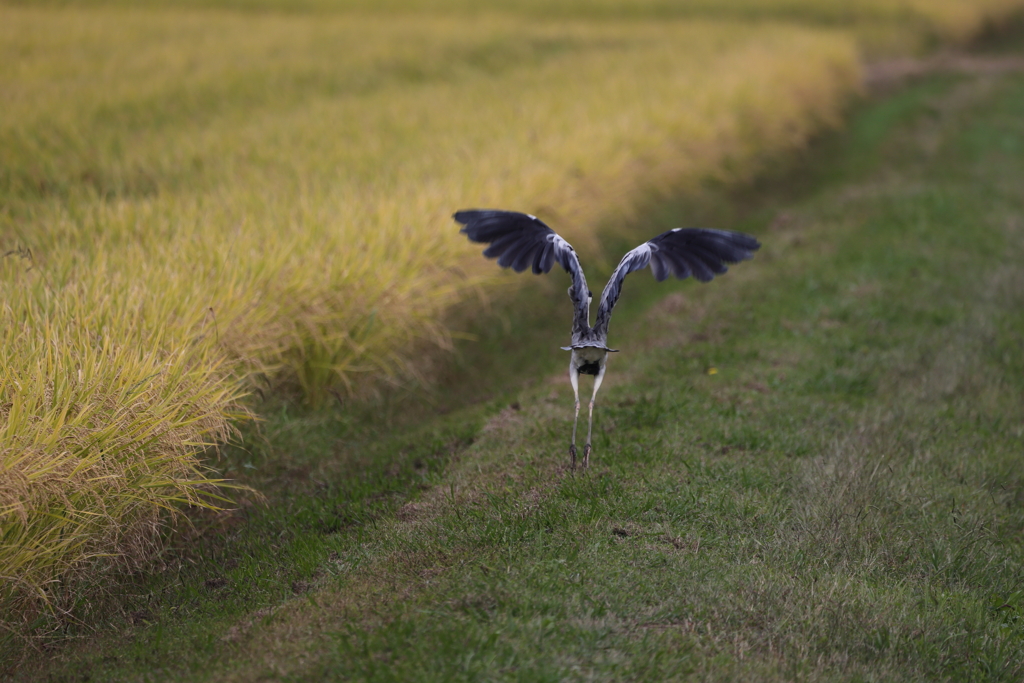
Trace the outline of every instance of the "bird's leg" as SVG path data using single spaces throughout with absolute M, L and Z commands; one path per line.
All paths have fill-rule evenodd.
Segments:
M 578 386 L 579 384 L 579 372 L 572 360 L 570 362 L 570 378 L 575 397 L 575 413 L 574 422 L 571 445 L 570 444 L 571 467 L 572 471 L 575 471 L 577 454 L 575 442 L 576 438 L 578 419 L 580 406 Z
M 599 372 L 595 377 L 592 397 L 589 406 L 588 434 L 584 452 L 582 466 L 585 471 L 589 466 L 589 456 L 591 452 L 592 427 L 593 421 L 593 411 L 597 393 L 602 382 L 605 371 L 606 365 L 602 362 Z

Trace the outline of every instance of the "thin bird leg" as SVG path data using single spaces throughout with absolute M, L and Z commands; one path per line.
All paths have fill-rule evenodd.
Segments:
M 598 374 L 595 376 L 593 394 L 589 406 L 588 435 L 584 451 L 582 467 L 585 471 L 589 466 L 589 457 L 591 450 L 592 427 L 593 421 L 593 411 L 597 393 L 603 380 L 606 368 L 606 365 L 602 364 Z
M 571 469 L 575 472 L 577 451 L 575 445 L 579 412 L 580 408 L 579 393 L 579 372 L 574 363 L 570 360 L 570 380 L 574 391 L 575 399 L 575 413 L 572 440 L 570 448 L 571 462 Z

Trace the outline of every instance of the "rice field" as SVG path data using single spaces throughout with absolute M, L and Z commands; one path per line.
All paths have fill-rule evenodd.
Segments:
M 599 253 L 594 231 L 627 220 L 637 203 L 650 195 L 709 182 L 739 183 L 770 171 L 774 159 L 841 121 L 844 107 L 860 88 L 860 54 L 867 43 L 914 51 L 932 40 L 962 41 L 1022 2 L 848 3 L 767 2 L 695 3 L 684 13 L 654 1 L 633 6 L 624 22 L 616 5 L 573 3 L 507 2 L 480 13 L 453 2 L 390 4 L 390 14 L 353 2 L 280 13 L 269 3 L 0 5 L 0 513 L 0 601 L 8 614 L 31 615 L 30 605 L 68 606 L 68 576 L 110 565 L 142 563 L 158 541 L 162 523 L 183 505 L 222 505 L 215 475 L 201 459 L 205 449 L 228 438 L 251 392 L 297 391 L 314 405 L 336 392 L 358 397 L 384 384 L 418 377 L 412 354 L 450 345 L 445 313 L 452 305 L 505 284 L 458 234 L 449 216 L 456 208 L 497 205 L 531 211 L 551 220 L 584 252 Z

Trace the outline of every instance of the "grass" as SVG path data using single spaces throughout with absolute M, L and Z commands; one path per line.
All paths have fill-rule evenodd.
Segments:
M 105 291 L 71 286 L 58 293 L 40 283 L 39 273 L 26 272 L 27 253 L 1 261 L 0 345 L 5 361 L 0 369 L 0 563 L 3 580 L 0 601 L 11 607 L 20 595 L 31 608 L 4 618 L 4 626 L 25 625 L 39 614 L 31 605 L 47 604 L 58 610 L 72 610 L 79 597 L 69 586 L 81 572 L 102 572 L 104 566 L 143 567 L 159 544 L 159 530 L 169 517 L 181 516 L 183 506 L 218 506 L 227 501 L 215 487 L 226 484 L 193 454 L 199 449 L 225 440 L 247 411 L 236 404 L 238 388 L 226 381 L 221 357 L 183 346 L 171 330 L 157 330 L 145 319 L 162 311 L 146 310 L 140 294 L 113 303 Z M 102 333 L 104 326 L 116 320 L 117 337 Z
M 94 583 L 106 558 L 134 567 L 158 553 L 161 524 L 178 504 L 217 505 L 215 475 L 199 459 L 209 444 L 222 442 L 248 411 L 244 395 L 297 393 L 312 405 L 370 397 L 383 386 L 437 383 L 435 349 L 453 346 L 452 309 L 508 284 L 457 235 L 448 216 L 454 207 L 502 204 L 541 213 L 598 262 L 600 233 L 628 223 L 646 198 L 712 183 L 739 185 L 770 170 L 780 154 L 800 148 L 823 129 L 837 125 L 859 82 L 858 33 L 834 30 L 835 18 L 800 3 L 777 10 L 741 2 L 730 15 L 673 17 L 651 5 L 627 22 L 572 17 L 578 5 L 557 6 L 542 20 L 525 4 L 465 15 L 456 7 L 427 17 L 413 4 L 398 16 L 368 12 L 240 12 L 222 4 L 190 9 L 84 3 L 66 6 L 2 5 L 0 74 L 5 104 L 0 110 L 0 245 L 3 293 L 0 492 L 2 601 L 6 628 L 60 627 L 93 609 L 81 582 Z M 910 51 L 936 37 L 959 41 L 1004 16 L 1013 3 L 949 3 L 901 5 L 895 15 L 863 3 L 868 21 L 888 25 Z M 777 20 L 804 12 L 813 28 Z
M 300 0 L 284 4 L 279 0 L 194 0 L 170 2 L 166 0 L 146 0 L 140 5 L 149 8 L 184 7 L 252 12 L 272 11 L 293 14 L 352 12 L 370 14 L 412 13 L 422 15 L 474 16 L 511 15 L 537 20 L 589 18 L 604 21 L 723 19 L 731 21 L 781 21 L 854 31 L 863 45 L 873 52 L 896 53 L 926 49 L 951 41 L 961 43 L 969 41 L 987 27 L 999 24 L 1019 10 L 1018 0 L 856 0 L 849 2 L 834 0 L 689 0 L 682 2 L 667 0 L 641 0 L 625 3 L 608 0 L 559 0 L 552 2 L 537 0 L 490 0 L 485 3 L 454 0 Z M 122 0 L 48 0 L 48 6 L 97 7 L 140 6 L 138 2 L 127 3 Z M 13 6 L 29 3 L 9 1 Z
M 717 208 L 731 227 L 757 232 L 765 245 L 758 257 L 704 288 L 686 283 L 659 289 L 645 276 L 632 276 L 611 330 L 620 353 L 600 395 L 593 471 L 573 478 L 566 470 L 571 393 L 561 372 L 525 386 L 499 385 L 497 399 L 408 426 L 384 402 L 366 416 L 352 410 L 306 411 L 275 403 L 260 437 L 225 461 L 270 491 L 270 505 L 210 521 L 222 531 L 193 538 L 162 575 L 139 579 L 117 613 L 108 606 L 89 621 L 107 623 L 78 646 L 65 644 L 47 664 L 25 665 L 21 677 L 188 680 L 565 680 L 614 679 L 1019 680 L 1024 660 L 1020 453 L 1024 440 L 1024 270 L 1024 209 L 1019 192 L 1024 138 L 1024 78 L 1012 75 L 969 78 L 936 76 L 855 112 L 848 133 L 823 141 L 799 175 Z M 668 225 L 691 199 L 650 212 Z
M 766 29 L 720 24 L 558 25 L 503 19 L 272 16 L 200 11 L 4 7 L 2 77 L 7 102 L 0 117 L 3 283 L 12 332 L 0 338 L 8 381 L 0 386 L 0 404 L 20 411 L 4 415 L 2 511 L 7 538 L 0 559 L 5 605 L 41 597 L 91 557 L 125 554 L 101 529 L 135 528 L 134 514 L 154 520 L 189 487 L 211 484 L 197 458 L 208 443 L 224 439 L 246 393 L 294 390 L 315 405 L 338 395 L 365 397 L 383 384 L 428 380 L 419 360 L 425 347 L 450 347 L 453 334 L 442 318 L 451 307 L 499 281 L 452 226 L 451 207 L 502 203 L 545 208 L 583 248 L 597 221 L 628 216 L 637 194 L 716 177 L 727 181 L 753 176 L 773 152 L 800 145 L 822 126 L 835 125 L 860 73 L 851 43 L 791 26 Z M 99 465 L 117 454 L 160 480 L 179 481 L 125 507 L 106 500 L 109 482 L 130 493 L 129 481 Z M 75 551 L 28 552 L 26 530 L 49 526 L 54 514 L 75 527 Z M 90 383 L 64 392 L 51 412 L 48 386 L 72 387 L 79 367 Z M 21 484 L 46 478 L 47 487 Z

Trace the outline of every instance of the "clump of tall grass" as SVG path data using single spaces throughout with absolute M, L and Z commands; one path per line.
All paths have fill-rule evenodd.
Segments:
M 482 268 L 450 222 L 451 207 L 499 204 L 543 212 L 584 247 L 598 221 L 626 217 L 638 194 L 717 177 L 729 181 L 751 176 L 774 151 L 800 145 L 821 126 L 835 124 L 860 75 L 850 42 L 786 27 L 760 28 L 716 24 L 532 26 L 512 21 L 321 19 L 208 18 L 222 41 L 213 52 L 186 13 L 180 35 L 167 15 L 110 14 L 127 25 L 122 45 L 105 49 L 134 54 L 128 79 L 104 61 L 89 70 L 112 82 L 81 90 L 79 79 L 66 79 L 83 110 L 69 116 L 52 91 L 35 93 L 31 79 L 62 70 L 60 45 L 20 72 L 12 90 L 20 118 L 9 117 L 0 134 L 18 159 L 6 171 L 15 206 L 9 232 L 57 271 L 89 263 L 89 278 L 107 278 L 106 271 L 134 273 L 138 284 L 157 295 L 187 301 L 198 295 L 217 324 L 223 348 L 252 372 L 293 381 L 315 402 L 333 385 L 356 393 L 371 378 L 407 376 L 417 370 L 405 354 L 419 339 L 445 345 L 449 333 L 440 322 L 444 311 L 494 273 Z M 172 75 L 193 61 L 166 59 L 171 47 L 150 39 L 155 24 L 178 49 L 199 51 L 195 87 L 210 104 L 198 129 Z M 278 65 L 277 54 L 304 30 L 315 47 L 291 52 L 287 66 L 306 86 L 297 90 L 249 92 L 250 82 Z M 103 33 L 81 18 L 54 16 L 79 43 L 102 39 Z M 319 49 L 360 35 L 337 50 L 339 64 L 380 76 L 372 81 L 336 71 Z M 389 48 L 411 37 L 420 41 L 415 53 Z M 240 51 L 254 63 L 236 72 Z M 150 90 L 163 81 L 167 94 Z M 44 233 L 24 227 L 50 225 Z
M 941 41 L 963 44 L 975 38 L 984 30 L 1001 24 L 1024 11 L 1024 3 L 1017 0 L 905 0 L 907 9 L 914 18 L 928 26 L 933 36 Z
M 197 459 L 197 450 L 228 437 L 232 420 L 241 416 L 236 385 L 225 381 L 224 357 L 211 346 L 186 337 L 205 327 L 200 308 L 191 320 L 166 318 L 159 301 L 124 286 L 107 291 L 108 283 L 86 280 L 60 282 L 32 270 L 29 253 L 8 254 L 0 263 L 0 419 L 0 602 L 7 622 L 28 618 L 42 603 L 61 609 L 75 600 L 67 581 L 92 560 L 105 557 L 124 567 L 146 560 L 158 541 L 161 523 L 185 505 L 216 506 L 224 502 L 207 467 Z M 176 325 L 155 324 L 162 319 Z
M 386 14 L 415 12 L 462 17 L 499 14 L 543 19 L 638 20 L 678 20 L 711 19 L 735 21 L 783 21 L 806 26 L 833 27 L 851 31 L 868 51 L 874 53 L 908 53 L 946 43 L 965 43 L 989 26 L 995 26 L 1017 14 L 1024 8 L 1020 0 L 637 0 L 627 2 L 616 0 L 174 0 L 82 0 L 77 5 L 121 5 L 180 9 L 184 7 L 229 10 L 286 10 L 293 12 L 333 14 L 347 12 Z

